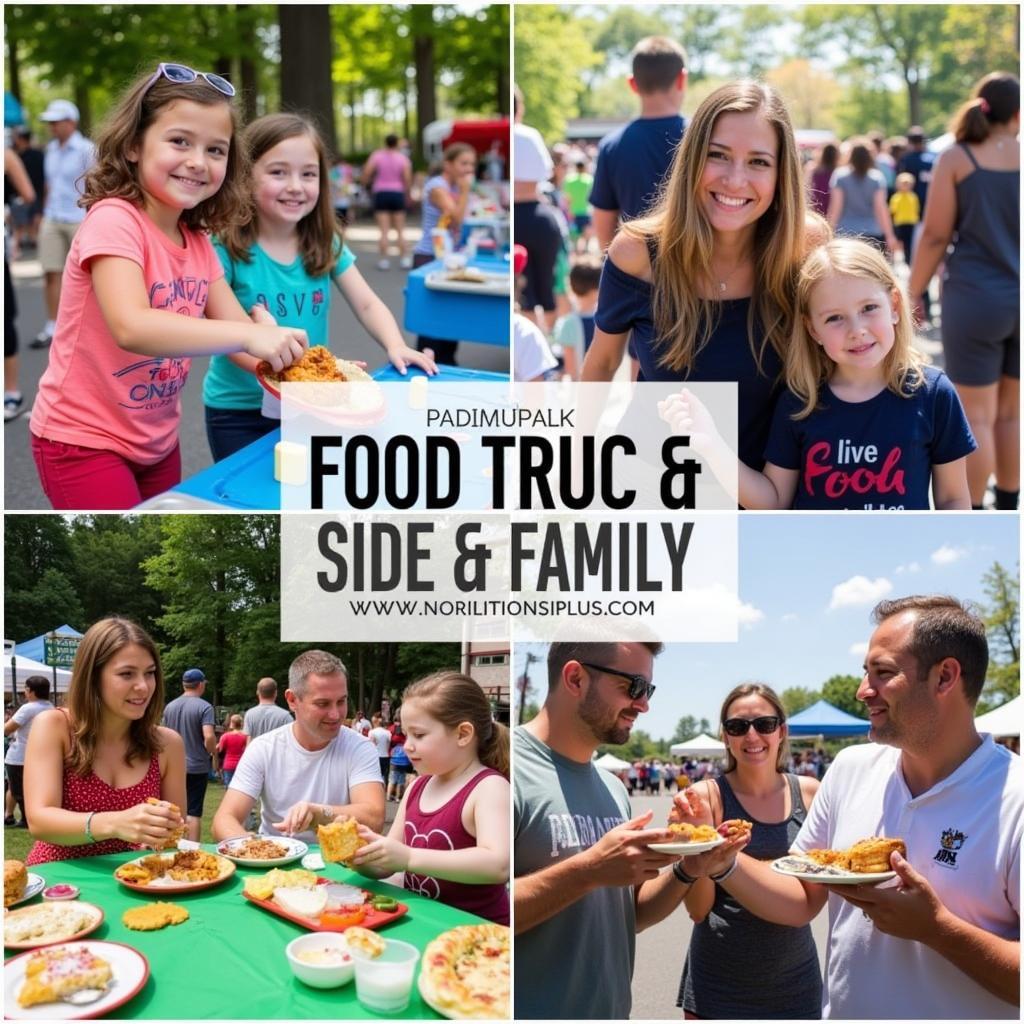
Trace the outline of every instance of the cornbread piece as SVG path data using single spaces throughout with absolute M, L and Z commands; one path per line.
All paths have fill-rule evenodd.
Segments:
M 4 862 L 4 906 L 7 907 L 21 899 L 24 894 L 27 884 L 27 870 L 25 864 L 18 860 L 11 859 Z
M 730 819 L 723 822 L 718 826 L 717 833 L 727 838 L 732 838 L 741 834 L 749 834 L 752 830 L 752 822 L 742 819 Z
M 345 932 L 347 943 L 350 949 L 356 950 L 371 958 L 379 957 L 385 951 L 385 940 L 374 931 L 358 926 L 348 928 Z
M 174 829 L 163 843 L 164 844 L 158 846 L 154 845 L 152 849 L 159 850 L 172 849 L 176 847 L 179 840 L 185 836 L 185 825 L 183 821 L 182 824 Z M 163 801 L 153 797 L 148 797 L 145 803 L 160 806 L 165 806 L 169 808 L 176 814 L 179 819 L 181 818 L 180 808 L 168 801 Z
M 895 851 L 906 857 L 906 847 L 903 839 L 892 839 L 880 837 L 871 837 L 856 843 L 848 849 L 849 865 L 852 872 L 860 874 L 886 872 L 891 870 L 890 855 Z
M 132 883 L 146 885 L 150 883 L 154 877 L 149 870 L 136 863 L 128 863 L 120 866 L 115 872 L 115 877 L 122 881 Z
M 695 826 L 689 823 L 674 823 L 667 826 L 669 830 L 678 837 L 678 841 L 688 843 L 710 842 L 719 838 L 719 833 L 713 826 L 707 825 Z
M 24 1008 L 36 1005 L 55 1002 L 83 989 L 105 989 L 112 979 L 112 971 L 108 962 L 93 954 L 82 943 L 68 946 L 48 947 L 34 952 L 27 958 L 24 983 L 17 997 L 19 1005 Z
M 122 920 L 125 926 L 131 930 L 146 931 L 158 930 L 169 925 L 176 925 L 188 920 L 189 914 L 187 910 L 174 904 L 165 902 L 156 902 L 126 910 L 122 916 Z
M 274 868 L 262 876 L 253 876 L 245 879 L 243 887 L 245 893 L 255 899 L 266 900 L 272 897 L 276 889 L 288 887 L 308 889 L 314 888 L 317 884 L 317 877 L 313 872 L 302 869 L 283 870 L 278 868 Z
M 358 849 L 366 845 L 366 841 L 358 836 L 356 819 L 351 817 L 317 828 L 317 836 L 325 862 L 348 862 Z

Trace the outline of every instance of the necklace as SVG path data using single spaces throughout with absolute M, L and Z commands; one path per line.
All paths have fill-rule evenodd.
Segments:
M 711 275 L 717 279 L 719 291 L 723 293 L 727 290 L 728 282 L 737 272 L 745 260 L 741 257 L 733 267 L 731 271 L 723 277 Z

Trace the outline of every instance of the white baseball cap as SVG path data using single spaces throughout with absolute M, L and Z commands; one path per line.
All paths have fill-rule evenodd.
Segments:
M 80 119 L 79 111 L 76 105 L 70 101 L 66 100 L 55 100 L 49 103 L 47 108 L 40 116 L 40 120 L 47 122 L 54 122 L 64 120 L 71 120 L 77 123 Z

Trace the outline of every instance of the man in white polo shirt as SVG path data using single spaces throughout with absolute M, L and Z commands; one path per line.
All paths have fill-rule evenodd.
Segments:
M 342 725 L 347 713 L 347 672 L 341 661 L 327 652 L 312 650 L 299 655 L 290 667 L 286 697 L 296 721 L 257 737 L 247 745 L 213 821 L 212 830 L 217 841 L 245 834 L 244 822 L 258 799 L 261 805 L 260 834 L 293 835 L 307 842 L 316 842 L 316 827 L 328 824 L 340 815 L 349 815 L 377 833 L 383 828 L 385 812 L 384 792 L 376 749 L 368 740 Z
M 1013 1019 L 1019 1017 L 1020 921 L 1020 847 L 1024 786 L 1020 759 L 974 729 L 974 710 L 985 679 L 989 656 L 983 623 L 952 597 L 922 596 L 883 602 L 873 611 L 876 624 L 857 696 L 868 707 L 871 743 L 843 749 L 834 760 L 792 849 L 796 853 L 816 848 L 843 848 L 872 835 L 903 838 L 908 856 L 891 855 L 898 884 L 829 887 L 779 875 L 767 865 L 741 853 L 720 884 L 752 912 L 768 920 L 797 926 L 809 922 L 828 900 L 829 935 L 823 1018 Z M 682 861 L 688 874 L 721 874 L 728 860 L 713 853 Z
M 42 220 L 38 236 L 38 250 L 45 280 L 46 324 L 29 346 L 39 349 L 49 344 L 52 339 L 58 309 L 63 269 L 75 233 L 84 219 L 86 211 L 77 204 L 83 193 L 84 177 L 94 161 L 94 145 L 78 131 L 79 111 L 75 104 L 67 100 L 53 100 L 39 118 L 49 125 L 52 136 L 44 151 L 45 195 Z

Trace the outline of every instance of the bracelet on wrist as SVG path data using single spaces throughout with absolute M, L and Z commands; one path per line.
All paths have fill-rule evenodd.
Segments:
M 86 817 L 84 829 L 84 833 L 89 842 L 98 842 L 93 835 L 91 829 L 92 820 L 97 811 L 89 811 Z
M 682 868 L 681 861 L 677 861 L 672 866 L 672 871 L 677 880 L 686 885 L 694 885 L 698 880 L 698 878 L 691 876 Z
M 721 873 L 717 875 L 710 875 L 711 880 L 717 883 L 720 883 L 727 879 L 736 869 L 738 865 L 738 857 L 733 860 L 730 866 Z

